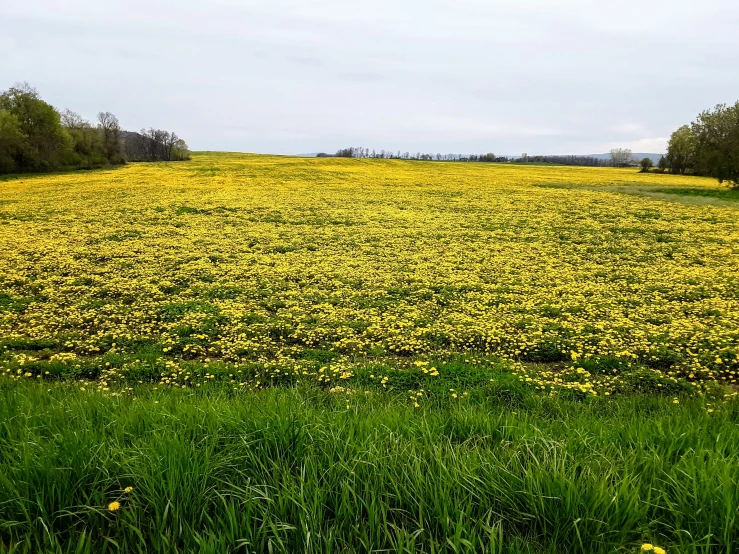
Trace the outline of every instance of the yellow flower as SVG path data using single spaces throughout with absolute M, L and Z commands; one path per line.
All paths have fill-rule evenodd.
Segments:
M 653 550 L 655 554 L 666 554 L 666 550 L 660 547 L 655 546 Z
M 133 488 L 134 487 L 129 486 L 124 489 L 125 494 L 126 493 L 128 493 L 132 492 Z
M 120 507 L 120 503 L 117 501 L 113 501 L 115 502 L 111 502 L 108 506 L 108 509 L 111 511 L 115 511 L 119 509 Z
M 654 550 L 654 546 L 653 545 L 649 543 L 644 543 L 646 544 L 642 544 L 641 549 L 643 551 L 652 551 Z
M 705 248 L 706 243 L 739 243 L 739 221 L 732 210 L 712 207 L 711 218 L 701 217 L 702 208 L 676 201 L 656 203 L 605 188 L 630 186 L 637 195 L 654 186 L 685 186 L 719 190 L 713 180 L 694 176 L 638 174 L 632 169 L 604 168 L 532 167 L 515 164 L 437 164 L 329 159 L 285 159 L 229 154 L 196 154 L 177 168 L 143 164 L 111 171 L 23 178 L 3 185 L 3 193 L 16 199 L 2 209 L 14 224 L 0 226 L 0 274 L 54 293 L 27 312 L 13 313 L 13 333 L 23 337 L 49 336 L 61 345 L 50 360 L 73 367 L 79 355 L 104 369 L 96 380 L 76 384 L 83 391 L 107 393 L 133 383 L 141 359 L 118 366 L 101 358 L 109 347 L 99 342 L 102 336 L 116 337 L 110 348 L 139 335 L 160 345 L 169 369 L 155 380 L 164 387 L 194 389 L 224 376 L 225 364 L 277 357 L 278 365 L 264 370 L 272 378 L 299 374 L 322 383 L 352 378 L 354 369 L 379 352 L 411 358 L 427 377 L 440 375 L 432 364 L 439 341 L 466 355 L 479 350 L 510 361 L 525 359 L 556 342 L 559 355 L 578 366 L 555 372 L 521 366 L 518 379 L 552 396 L 560 390 L 595 396 L 613 396 L 622 383 L 619 375 L 590 374 L 582 364 L 611 356 L 627 364 L 660 362 L 665 346 L 678 354 L 659 379 L 689 378 L 698 387 L 715 380 L 737 382 L 732 338 L 739 328 L 739 303 L 722 292 L 727 276 L 739 273 L 739 261 L 720 248 Z M 57 207 L 69 240 L 60 246 L 54 224 L 40 228 L 26 220 L 47 201 Z M 296 351 L 322 344 L 347 356 L 317 370 Z M 3 373 L 38 378 L 29 353 L 4 353 Z M 174 283 L 191 281 L 192 275 L 201 275 L 208 291 L 229 293 L 225 297 L 192 299 Z M 39 250 L 55 252 L 42 275 L 19 252 Z M 212 365 L 206 376 L 185 374 L 178 364 L 193 358 Z M 692 296 L 696 287 L 705 289 L 711 314 L 695 314 Z M 261 296 L 243 293 L 256 278 L 270 298 L 266 312 Z M 243 252 L 243 236 L 256 238 L 248 256 L 213 256 L 217 252 Z M 217 186 L 204 195 L 202 170 L 209 174 L 218 168 Z M 165 252 L 190 250 L 187 263 L 172 266 Z M 248 312 L 266 320 L 245 334 L 243 316 Z M 629 248 L 622 252 L 616 233 L 595 231 L 612 229 L 629 231 Z M 218 312 L 219 340 L 201 331 L 212 326 L 212 309 Z M 98 279 L 100 247 L 111 271 L 107 279 Z M 308 214 L 304 208 L 315 200 L 317 182 L 325 183 L 320 203 Z M 243 173 L 253 174 L 261 186 L 244 188 Z M 356 242 L 352 226 L 360 224 L 369 241 Z M 620 288 L 613 285 L 626 275 L 639 285 Z M 450 211 L 440 199 L 448 194 L 460 202 Z M 196 345 L 178 335 L 180 328 L 192 329 Z M 680 255 L 672 260 L 672 247 L 661 239 L 678 240 Z M 403 294 L 386 294 L 402 276 Z M 536 225 L 518 225 L 512 215 L 517 214 Z M 556 191 L 535 185 L 569 183 Z M 302 233 L 304 224 L 315 225 L 316 235 Z M 212 234 L 227 222 L 234 232 Z M 350 315 L 359 325 L 336 325 Z M 384 389 L 391 386 L 387 377 L 376 375 Z M 73 342 L 59 332 L 69 324 Z M 95 306 L 103 295 L 107 300 L 104 312 Z M 249 380 L 248 386 L 264 388 L 263 382 Z M 136 188 L 135 198 L 118 193 Z M 126 218 L 111 218 L 110 213 L 126 213 Z M 394 206 L 412 205 L 400 214 Z M 374 300 L 389 306 L 379 311 Z M 495 284 L 482 277 L 495 274 Z M 606 192 L 609 202 L 597 201 Z

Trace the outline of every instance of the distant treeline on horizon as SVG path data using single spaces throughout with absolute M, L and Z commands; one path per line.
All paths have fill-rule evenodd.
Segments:
M 575 155 L 532 155 L 524 154 L 519 157 L 497 156 L 493 153 L 477 154 L 431 154 L 419 152 L 415 153 L 385 150 L 377 151 L 362 147 L 351 147 L 338 150 L 335 154 L 319 153 L 317 157 L 367 158 L 378 159 L 389 159 L 435 161 L 478 162 L 509 163 L 536 163 L 560 165 L 603 167 L 622 167 L 635 166 L 639 163 L 634 159 L 630 150 L 626 149 L 615 149 L 606 157 Z
M 60 112 L 41 98 L 35 89 L 24 83 L 10 88 L 0 94 L 0 174 L 42 172 L 76 169 L 90 169 L 122 164 L 128 161 L 172 161 L 190 159 L 189 150 L 186 143 L 174 133 L 154 128 L 133 132 L 123 130 L 116 116 L 109 112 L 100 112 L 97 117 L 97 124 L 93 125 L 78 114 L 68 109 Z
M 712 109 L 703 111 L 690 125 L 684 125 L 671 134 L 666 154 L 658 159 L 657 168 L 653 170 L 654 160 L 652 155 L 646 155 L 639 161 L 629 149 L 621 148 L 612 149 L 608 156 L 579 156 L 575 155 L 531 156 L 524 154 L 516 159 L 489 153 L 476 155 L 446 154 L 403 153 L 383 150 L 378 151 L 362 147 L 352 147 L 338 150 L 334 155 L 319 153 L 318 157 L 368 158 L 437 161 L 517 163 L 545 163 L 563 165 L 614 167 L 631 167 L 639 165 L 643 172 L 652 171 L 715 177 L 721 184 L 725 182 L 732 188 L 739 188 L 739 101 L 733 105 L 719 104 Z

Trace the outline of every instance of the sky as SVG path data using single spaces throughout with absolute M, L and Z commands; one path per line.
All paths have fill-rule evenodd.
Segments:
M 194 149 L 289 154 L 329 152 L 348 146 L 430 153 L 593 154 L 624 146 L 636 152 L 663 152 L 670 133 L 710 106 L 739 101 L 739 2 L 735 0 L 445 0 L 180 0 L 172 3 L 153 0 L 0 0 L 0 90 L 25 80 L 37 89 L 45 100 L 60 109 L 69 108 L 92 120 L 98 111 L 112 111 L 127 130 L 154 127 L 175 131 Z

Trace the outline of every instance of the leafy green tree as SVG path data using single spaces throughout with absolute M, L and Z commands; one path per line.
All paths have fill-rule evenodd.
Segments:
M 0 109 L 0 173 L 9 173 L 17 170 L 15 159 L 23 147 L 25 137 L 20 128 L 20 124 L 17 118 L 9 110 Z
M 26 84 L 14 86 L 0 95 L 0 110 L 7 110 L 17 120 L 19 129 L 24 137 L 22 147 L 14 156 L 16 170 L 23 171 L 46 171 L 62 167 L 72 148 L 72 140 L 61 124 L 59 113 L 49 104 L 43 101 L 35 90 Z
M 88 169 L 101 167 L 107 165 L 108 161 L 105 155 L 101 132 L 78 114 L 70 110 L 66 110 L 61 113 L 61 121 L 63 126 L 71 138 L 73 151 L 70 155 L 68 165 L 81 168 Z
M 728 182 L 732 188 L 739 188 L 739 101 L 732 106 L 718 105 L 712 110 L 702 112 L 691 126 L 691 132 L 696 138 L 696 161 L 699 168 L 706 174 L 714 176 L 721 182 Z
M 684 125 L 672 134 L 668 143 L 667 162 L 672 173 L 684 174 L 689 170 L 694 169 L 697 145 L 696 136 L 688 125 Z
M 177 139 L 175 143 L 172 156 L 172 160 L 190 160 L 190 152 L 187 143 L 182 139 Z
M 171 161 L 191 159 L 187 143 L 174 133 L 152 128 L 139 134 L 124 131 L 115 116 L 109 112 L 100 112 L 94 126 L 76 113 L 69 110 L 59 113 L 54 107 L 42 100 L 36 90 L 24 83 L 0 93 L 0 173 L 49 171 L 67 168 L 82 168 L 87 169 L 126 163 L 126 159 L 154 161 L 163 160 Z M 355 149 L 362 157 L 367 155 L 366 149 Z
M 662 172 L 666 171 L 668 167 L 667 160 L 666 156 L 662 155 L 659 160 L 658 165 L 660 172 Z
M 640 165 L 640 171 L 643 172 L 647 172 L 653 167 L 653 163 L 651 159 L 652 158 L 646 157 L 641 160 Z

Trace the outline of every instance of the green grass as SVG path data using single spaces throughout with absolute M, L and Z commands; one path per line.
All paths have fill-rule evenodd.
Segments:
M 739 403 L 717 404 L 715 413 L 708 413 L 703 398 L 683 398 L 677 405 L 668 397 L 631 395 L 580 400 L 549 398 L 503 376 L 486 394 L 474 394 L 479 384 L 468 376 L 471 395 L 461 400 L 442 395 L 414 410 L 405 393 L 372 390 L 371 394 L 337 395 L 317 388 L 281 387 L 235 395 L 227 385 L 217 383 L 197 391 L 140 387 L 131 395 L 112 397 L 78 389 L 80 384 L 0 379 L 0 552 L 58 553 L 153 552 L 284 552 L 288 553 L 395 552 L 589 553 L 636 552 L 643 541 L 660 545 L 672 553 L 730 553 L 739 550 L 739 449 Z M 107 505 L 118 499 L 122 507 L 108 512 Z
M 705 187 L 689 188 L 670 187 L 672 188 L 657 188 L 653 191 L 657 193 L 671 194 L 683 196 L 702 197 L 709 197 L 731 201 L 739 201 L 739 189 L 734 189 L 726 187 L 722 188 L 709 188 Z
M 712 205 L 713 206 L 736 207 L 739 202 L 739 188 L 730 188 L 725 184 L 721 185 L 717 183 L 715 187 L 667 187 L 639 186 L 635 184 L 627 186 L 617 186 L 611 185 L 589 186 L 573 185 L 565 183 L 560 184 L 550 183 L 542 183 L 534 186 L 543 188 L 566 189 L 571 189 L 575 188 L 600 192 L 614 192 L 625 194 L 646 196 L 650 198 L 698 206 Z

